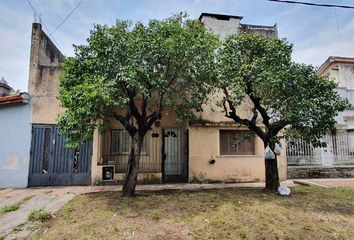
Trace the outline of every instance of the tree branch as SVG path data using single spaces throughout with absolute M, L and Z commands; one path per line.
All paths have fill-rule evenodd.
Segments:
M 142 119 L 146 119 L 147 113 L 146 114 L 147 103 L 147 99 L 144 93 L 142 95 L 142 102 L 143 100 L 141 108 L 142 109 L 141 113 L 142 111 L 141 117 L 142 115 Z
M 228 103 L 230 110 L 229 112 L 228 110 L 225 102 L 223 103 L 226 114 L 225 116 L 229 118 L 234 120 L 235 122 L 245 126 L 249 129 L 255 133 L 264 141 L 265 141 L 266 137 L 267 137 L 265 132 L 259 127 L 256 124 L 256 119 L 255 121 L 252 117 L 252 120 L 246 119 L 241 118 L 238 114 L 237 116 L 236 108 L 233 104 L 232 100 L 229 99 L 229 95 L 226 89 L 224 87 L 224 92 L 226 96 L 226 102 Z
M 282 120 L 279 121 L 274 123 L 272 123 L 269 127 L 269 135 L 274 136 L 276 136 L 279 132 L 280 131 L 287 125 L 288 125 L 286 121 Z
M 131 115 L 129 111 L 126 115 L 126 116 L 121 115 L 121 114 L 114 113 L 113 115 L 116 120 L 119 121 L 128 132 L 131 136 L 135 135 L 136 131 L 137 133 L 137 128 L 130 123 L 129 120 L 131 119 Z
M 253 111 L 253 115 L 251 119 L 251 122 L 255 124 L 256 124 L 256 121 L 258 117 L 258 112 L 256 108 L 254 106 Z
M 154 112 L 148 116 L 148 126 L 150 129 L 152 125 L 156 120 L 161 119 L 163 108 L 163 98 L 164 94 L 160 94 L 159 97 L 158 102 L 157 111 Z
M 138 122 L 138 124 L 141 124 L 142 122 L 142 116 L 139 111 L 137 107 L 136 108 L 135 100 L 134 96 L 129 96 L 129 107 L 132 115 Z
M 260 102 L 260 98 L 254 96 L 254 92 L 251 85 L 250 81 L 246 81 L 246 87 L 245 91 L 248 96 L 249 96 L 255 107 L 261 115 L 263 122 L 263 124 L 267 127 L 269 126 L 269 122 L 270 118 L 267 113 L 266 109 L 262 106 Z

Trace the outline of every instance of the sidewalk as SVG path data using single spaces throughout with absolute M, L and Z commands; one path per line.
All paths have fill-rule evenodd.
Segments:
M 0 208 L 1 206 L 1 197 L 12 198 L 21 198 L 34 195 L 39 195 L 44 193 L 48 193 L 53 194 L 59 196 L 71 193 L 76 195 L 94 192 L 117 191 L 121 191 L 122 185 L 110 185 L 106 186 L 69 186 L 47 187 L 38 187 L 11 189 L 6 189 L 0 190 Z M 228 183 L 206 184 L 162 184 L 140 185 L 136 185 L 136 191 L 139 192 L 162 191 L 165 190 L 195 190 L 212 189 L 235 188 L 261 188 L 265 186 L 264 183 Z M 281 182 L 281 185 L 292 187 L 295 184 L 290 180 Z
M 304 185 L 321 187 L 325 188 L 344 187 L 354 187 L 354 178 L 340 178 L 336 179 L 332 178 L 334 179 L 293 179 L 293 182 L 298 184 L 302 184 Z

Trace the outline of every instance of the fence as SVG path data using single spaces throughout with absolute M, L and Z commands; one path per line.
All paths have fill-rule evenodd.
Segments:
M 103 160 L 102 165 L 115 165 L 115 173 L 125 173 L 127 168 L 130 146 L 130 138 L 126 130 L 119 129 L 111 129 L 113 130 L 106 131 L 104 135 L 104 139 Z M 161 136 L 160 129 L 155 128 L 148 132 L 147 132 L 143 143 L 139 167 L 139 172 L 144 173 L 152 173 L 161 172 L 161 144 L 160 140 Z
M 288 164 L 290 166 L 304 166 L 308 165 L 317 166 L 327 166 L 354 165 L 354 141 L 353 137 L 349 134 L 345 133 L 346 134 L 334 135 L 327 135 L 322 138 L 322 141 L 326 143 L 326 147 L 315 147 L 310 143 L 302 139 L 287 139 L 287 147 L 286 151 Z

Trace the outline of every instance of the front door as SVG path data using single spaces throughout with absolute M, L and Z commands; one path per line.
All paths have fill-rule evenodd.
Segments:
M 328 135 L 322 139 L 322 141 L 326 142 L 326 147 L 321 148 L 322 162 L 323 165 L 326 166 L 332 166 L 334 162 L 334 157 L 333 146 L 332 137 Z
M 32 125 L 32 137 L 30 158 L 29 177 L 28 186 L 40 186 L 63 185 L 86 185 L 90 184 L 91 172 L 92 141 L 88 141 L 76 150 L 65 148 L 65 139 L 59 132 L 59 127 L 55 125 Z
M 165 183 L 172 182 L 187 182 L 187 168 L 186 159 L 182 151 L 182 145 L 183 141 L 181 131 L 181 129 L 175 128 L 167 128 L 163 130 L 163 178 Z

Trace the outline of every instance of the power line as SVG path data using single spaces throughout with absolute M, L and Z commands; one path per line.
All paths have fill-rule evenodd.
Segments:
M 40 23 L 42 23 L 42 21 L 41 17 L 36 10 L 30 1 L 31 0 L 26 0 L 30 7 L 31 7 L 35 14 L 39 19 Z M 43 26 L 45 27 L 48 32 L 49 32 L 49 30 L 44 23 L 43 21 Z
M 354 6 L 345 5 L 327 4 L 323 4 L 307 2 L 300 1 L 282 0 L 266 0 L 269 1 L 281 3 L 298 4 L 306 5 L 310 6 L 323 7 L 337 8 L 354 9 Z
M 51 37 L 53 33 L 64 24 L 67 19 L 72 15 L 81 4 L 83 1 L 84 0 L 80 0 L 78 3 L 68 15 L 61 21 L 58 25 L 50 34 Z
M 44 27 L 48 33 L 50 32 L 48 28 L 41 17 L 38 13 L 37 11 L 30 1 L 31 0 L 26 0 L 29 6 L 31 7 L 35 14 L 38 18 L 40 22 Z M 52 35 L 52 38 L 51 38 L 60 51 L 61 52 L 65 55 L 63 50 L 61 49 L 59 45 L 56 41 L 54 37 Z
M 340 50 L 343 55 L 343 51 L 342 38 L 340 30 L 338 18 L 336 8 L 333 8 L 335 16 L 337 30 L 339 37 Z M 333 2 L 334 5 L 334 0 L 332 0 Z

